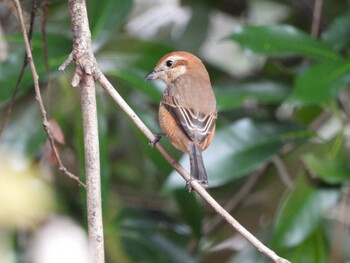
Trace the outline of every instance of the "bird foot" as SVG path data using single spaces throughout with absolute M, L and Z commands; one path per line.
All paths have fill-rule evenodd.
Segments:
M 189 193 L 191 193 L 193 189 L 191 185 L 191 182 L 195 179 L 192 177 L 190 177 L 190 179 L 186 181 L 185 189 L 188 190 Z
M 152 148 L 156 146 L 155 145 L 159 142 L 163 135 L 164 137 L 165 133 L 159 132 L 161 133 L 156 133 L 155 135 L 155 139 L 153 141 L 149 142 L 149 144 Z

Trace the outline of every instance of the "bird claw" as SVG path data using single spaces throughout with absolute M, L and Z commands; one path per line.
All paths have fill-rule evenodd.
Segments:
M 159 142 L 163 135 L 164 137 L 165 133 L 159 132 L 161 133 L 156 133 L 155 135 L 155 139 L 153 141 L 149 142 L 149 144 L 152 148 L 156 146 L 155 145 Z
M 190 177 L 190 179 L 186 181 L 185 189 L 188 190 L 189 193 L 191 193 L 193 189 L 191 185 L 191 182 L 195 179 L 192 177 Z

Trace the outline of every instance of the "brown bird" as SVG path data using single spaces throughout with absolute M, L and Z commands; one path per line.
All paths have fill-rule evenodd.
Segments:
M 161 58 L 154 69 L 150 73 L 146 75 L 145 80 L 150 80 L 157 79 L 161 80 L 167 85 L 161 100 L 159 110 L 159 120 L 160 126 L 174 147 L 188 154 L 190 158 L 191 180 L 194 178 L 204 187 L 208 186 L 207 174 L 203 162 L 202 153 L 209 145 L 213 138 L 215 131 L 215 122 L 217 117 L 216 100 L 212 88 L 208 72 L 200 59 L 192 54 L 184 51 L 177 51 L 168 54 Z

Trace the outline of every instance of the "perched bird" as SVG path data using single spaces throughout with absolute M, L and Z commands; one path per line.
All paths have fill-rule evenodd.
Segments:
M 184 51 L 176 51 L 163 56 L 152 71 L 146 75 L 145 80 L 150 80 L 157 79 L 161 80 L 167 85 L 161 100 L 159 110 L 159 120 L 160 126 L 174 147 L 188 154 L 190 158 L 191 179 L 197 180 L 202 186 L 207 187 L 208 183 L 207 174 L 203 162 L 202 153 L 209 145 L 213 138 L 215 131 L 215 124 L 217 116 L 216 101 L 212 88 L 208 72 L 200 59 L 192 54 Z

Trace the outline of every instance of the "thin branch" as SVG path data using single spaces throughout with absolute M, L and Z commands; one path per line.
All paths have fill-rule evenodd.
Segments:
M 290 176 L 287 169 L 282 160 L 278 155 L 276 155 L 272 157 L 272 162 L 275 166 L 278 173 L 282 181 L 287 188 L 290 189 L 292 188 L 294 184 L 293 181 Z
M 44 0 L 42 8 L 41 30 L 42 33 L 43 45 L 44 64 L 45 64 L 46 73 L 48 76 L 48 82 L 50 79 L 49 73 L 50 73 L 48 58 L 48 54 L 47 37 L 46 31 L 47 19 L 48 14 L 49 0 Z
M 321 19 L 322 11 L 323 0 L 314 0 L 313 16 L 311 28 L 311 36 L 318 38 L 319 31 L 320 27 L 320 23 Z
M 79 178 L 67 170 L 63 164 L 56 148 L 54 139 L 49 128 L 49 123 L 47 119 L 46 112 L 42 99 L 39 84 L 39 79 L 34 62 L 32 55 L 30 43 L 27 35 L 23 17 L 22 9 L 18 0 L 13 0 L 15 4 L 20 24 L 23 35 L 27 55 L 27 59 L 26 59 L 30 66 L 33 78 L 36 96 L 36 99 L 38 103 L 40 112 L 42 117 L 42 121 L 44 129 L 47 134 L 50 144 L 59 163 L 59 169 L 63 172 L 70 178 L 76 181 L 81 186 L 86 187 L 79 179 Z
M 190 183 L 193 190 L 194 190 L 228 223 L 262 253 L 272 260 L 277 263 L 288 263 L 289 261 L 280 257 L 273 251 L 267 247 L 248 231 L 223 208 L 197 181 L 191 179 Z M 124 112 L 142 132 L 147 137 L 149 141 L 153 141 L 156 137 L 154 135 L 124 100 L 113 87 L 112 85 L 97 66 L 95 69 L 95 80 L 100 83 L 105 90 L 113 99 Z M 155 147 L 161 154 L 183 178 L 185 181 L 189 181 L 190 176 L 186 170 L 166 151 L 164 147 L 157 143 Z
M 50 103 L 50 94 L 51 80 L 51 76 L 49 64 L 48 51 L 47 34 L 46 30 L 47 22 L 48 12 L 50 1 L 51 0 L 44 0 L 42 4 L 41 31 L 42 35 L 43 49 L 43 54 L 45 69 L 47 78 L 46 82 L 47 94 L 47 100 L 46 104 L 48 108 L 51 104 Z

